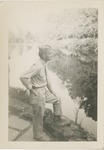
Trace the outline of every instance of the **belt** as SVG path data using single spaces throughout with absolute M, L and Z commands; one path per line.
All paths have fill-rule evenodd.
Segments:
M 32 86 L 33 89 L 37 89 L 45 87 L 45 86 L 38 87 Z

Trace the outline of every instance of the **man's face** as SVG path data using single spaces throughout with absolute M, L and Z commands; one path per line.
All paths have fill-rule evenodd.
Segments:
M 43 55 L 45 56 L 43 57 L 45 62 L 47 62 L 51 60 L 53 56 L 52 52 L 49 52 Z
M 51 47 L 46 46 L 46 49 L 44 46 L 43 49 L 40 49 L 40 57 L 44 62 L 48 62 L 49 61 L 54 57 L 54 53 L 53 49 L 49 48 Z

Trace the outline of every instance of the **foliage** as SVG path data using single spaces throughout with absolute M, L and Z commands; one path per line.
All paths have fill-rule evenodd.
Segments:
M 58 50 L 57 51 L 57 56 L 53 62 L 51 62 L 50 67 L 58 74 L 61 79 L 65 82 L 68 89 L 69 93 L 73 99 L 76 99 L 76 97 L 81 97 L 82 101 L 81 105 L 79 106 L 84 108 L 87 115 L 91 117 L 95 120 L 97 120 L 97 50 L 98 52 L 97 39 L 98 35 L 97 22 L 98 21 L 97 14 L 98 14 L 97 9 L 81 9 L 83 10 L 78 10 L 78 13 L 75 18 L 71 18 L 69 17 L 69 23 L 71 19 L 73 26 L 76 26 L 73 31 L 67 30 L 67 32 L 68 38 L 64 40 L 65 45 L 64 45 Z M 63 42 L 61 38 L 60 43 Z M 65 16 L 63 19 L 65 20 Z M 84 99 L 86 96 L 86 100 Z
M 83 102 L 82 108 L 83 107 L 84 107 L 86 112 L 88 111 L 88 116 L 90 116 L 94 119 L 96 120 L 97 102 L 97 69 L 96 62 L 94 62 L 95 64 L 94 68 L 92 65 L 92 61 L 86 62 L 79 59 L 79 57 L 71 55 L 68 56 L 64 54 L 61 52 L 59 52 L 59 54 L 56 60 L 52 61 L 50 65 L 49 66 L 51 69 L 57 73 L 63 82 L 66 82 L 66 85 L 68 89 L 69 93 L 70 94 L 72 98 L 81 97 L 87 97 L 87 101 Z M 89 103 L 90 105 L 90 110 L 89 107 Z
M 57 50 L 57 54 L 58 54 L 54 61 L 52 61 L 50 65 L 51 69 L 53 69 L 66 84 L 67 87 L 70 95 L 73 97 L 71 98 L 81 97 L 83 100 L 80 107 L 84 108 L 87 115 L 91 117 L 95 120 L 97 120 L 97 50 L 98 52 L 97 45 L 97 10 L 91 9 L 83 9 L 85 10 L 81 10 L 79 14 L 81 14 L 80 18 L 78 19 L 80 20 L 76 27 L 77 29 L 78 30 L 74 30 L 73 35 L 75 36 L 68 36 L 69 40 L 67 39 L 66 45 L 65 45 L 59 50 Z M 87 97 L 86 101 L 84 101 L 84 97 Z M 66 50 L 68 54 L 65 53 Z
M 9 88 L 9 97 L 11 98 L 15 98 L 22 101 L 27 102 L 29 101 L 29 97 L 26 91 L 27 90 L 20 89 L 22 88 L 16 88 L 13 87 Z
M 50 34 L 49 35 L 50 38 L 60 40 L 66 38 L 84 38 L 97 38 L 98 36 L 98 32 L 97 27 L 98 23 L 98 19 L 97 17 L 98 13 L 97 9 L 93 8 L 93 9 L 88 8 L 84 9 L 86 8 L 82 9 L 72 9 L 70 10 L 66 9 L 61 13 L 57 15 L 55 13 L 55 16 L 52 15 L 52 17 L 49 16 L 49 22 L 50 24 L 53 23 L 53 32 Z

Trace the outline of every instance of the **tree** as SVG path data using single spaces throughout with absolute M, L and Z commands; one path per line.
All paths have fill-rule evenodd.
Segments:
M 87 62 L 85 61 L 87 59 L 87 55 L 86 54 L 86 59 L 85 58 L 83 62 L 78 55 L 74 55 L 74 54 L 68 56 L 64 54 L 60 51 L 57 53 L 59 53 L 58 57 L 52 62 L 51 62 L 50 66 L 52 70 L 58 74 L 60 78 L 63 82 L 66 82 L 66 86 L 69 92 L 70 96 L 74 99 L 78 98 L 76 97 L 81 97 L 81 99 L 84 99 L 84 97 L 87 97 L 87 99 L 86 101 L 82 101 L 81 105 L 79 105 L 80 108 L 83 107 L 88 116 L 92 117 L 95 120 L 97 120 L 97 64 L 95 60 L 94 64 L 95 62 L 95 66 L 93 68 L 92 64 L 92 60 L 94 61 L 93 59 L 88 61 Z M 81 57 L 82 59 L 82 54 Z
M 26 33 L 25 40 L 26 43 L 30 43 L 30 44 L 35 42 L 36 39 L 35 38 L 33 34 L 29 31 Z
M 58 20 L 57 27 L 59 23 L 63 24 L 62 28 L 59 24 L 59 28 L 55 33 L 59 32 L 62 38 L 60 40 L 60 47 L 58 51 L 57 49 L 57 56 L 50 64 L 50 68 L 59 75 L 60 79 L 64 82 L 66 82 L 67 85 L 66 85 L 70 95 L 73 99 L 75 99 L 79 96 L 82 100 L 80 106 L 80 108 L 84 108 L 87 115 L 91 117 L 95 120 L 97 120 L 97 53 L 98 49 L 97 42 L 98 33 L 97 24 L 98 19 L 97 16 L 98 14 L 97 9 L 81 9 L 76 11 L 77 14 L 72 19 L 71 13 L 67 12 L 65 16 L 60 19 L 59 17 Z M 71 25 L 76 26 L 76 28 L 74 28 L 74 26 L 72 31 L 70 31 L 70 24 L 68 25 L 68 20 L 70 23 L 70 20 L 72 21 Z M 66 32 L 68 36 L 66 39 L 65 39 L 65 34 Z M 62 43 L 66 43 L 63 46 Z M 65 29 L 65 32 L 62 30 Z M 56 39 L 59 41 L 59 38 Z M 58 30 L 61 30 L 61 32 L 59 31 Z M 86 98 L 86 100 L 83 99 Z M 77 20 L 75 19 L 78 18 Z

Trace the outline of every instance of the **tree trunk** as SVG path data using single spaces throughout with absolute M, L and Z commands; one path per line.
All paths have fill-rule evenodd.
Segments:
M 79 109 L 81 108 L 77 108 L 75 114 L 75 121 L 76 125 L 78 122 L 78 117 Z

